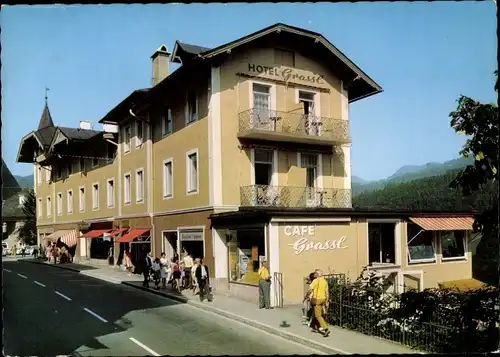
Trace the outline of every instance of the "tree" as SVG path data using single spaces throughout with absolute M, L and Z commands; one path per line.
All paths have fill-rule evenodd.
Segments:
M 460 154 L 466 157 L 475 157 L 474 163 L 464 168 L 452 181 L 450 185 L 461 189 L 464 196 L 468 196 L 474 194 L 490 183 L 498 185 L 499 139 L 498 106 L 493 104 L 483 104 L 463 95 L 458 100 L 458 105 L 456 110 L 450 113 L 450 123 L 455 132 L 469 136 Z M 489 205 L 476 218 L 474 224 L 474 230 L 482 234 L 482 239 L 475 258 L 483 261 L 488 271 L 485 275 L 484 281 L 497 285 L 500 273 L 499 259 L 498 218 L 498 192 L 491 200 Z M 496 80 L 494 89 L 498 92 L 498 71 L 495 71 Z
M 33 190 L 29 190 L 25 196 L 25 199 L 22 206 L 22 210 L 25 217 L 25 221 L 23 225 L 19 227 L 17 232 L 19 236 L 20 241 L 27 245 L 31 245 L 36 244 L 36 231 L 37 233 L 36 224 L 36 198 Z

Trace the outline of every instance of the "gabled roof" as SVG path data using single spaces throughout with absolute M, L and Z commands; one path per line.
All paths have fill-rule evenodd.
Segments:
M 39 130 L 49 127 L 54 127 L 54 125 L 47 102 L 46 101 L 39 124 L 38 129 Z
M 142 89 L 135 90 L 127 97 L 118 104 L 105 115 L 98 123 L 114 123 L 123 121 L 131 116 L 129 110 L 133 108 L 135 104 L 143 100 L 151 88 L 146 88 Z
M 57 127 L 56 132 L 53 137 L 49 149 L 51 149 L 57 144 L 64 140 L 71 141 L 84 141 L 100 135 L 102 131 L 91 130 L 78 128 Z
M 174 47 L 171 57 L 171 62 L 176 63 L 182 63 L 193 58 L 202 53 L 211 50 L 208 48 L 196 45 L 189 44 L 176 41 Z

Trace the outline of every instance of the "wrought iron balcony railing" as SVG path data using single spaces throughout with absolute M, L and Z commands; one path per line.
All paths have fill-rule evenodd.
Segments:
M 263 185 L 240 186 L 240 202 L 241 206 L 267 207 L 310 208 L 352 208 L 351 194 L 351 190 L 345 189 L 323 189 L 311 187 L 277 186 Z
M 284 112 L 265 109 L 257 109 L 255 108 L 239 113 L 239 126 L 238 137 L 243 138 L 298 142 L 304 142 L 331 145 L 348 143 L 351 141 L 349 135 L 349 123 L 345 120 L 293 113 Z

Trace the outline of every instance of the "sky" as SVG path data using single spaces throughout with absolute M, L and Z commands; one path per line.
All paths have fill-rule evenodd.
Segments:
M 497 102 L 493 73 L 497 68 L 496 10 L 493 1 L 481 2 L 356 3 L 246 4 L 94 5 L 5 6 L 0 13 L 2 59 L 2 155 L 14 175 L 28 175 L 33 173 L 32 165 L 15 163 L 20 139 L 37 126 L 44 106 L 45 86 L 50 87 L 48 102 L 55 125 L 77 127 L 80 120 L 91 120 L 96 128 L 98 121 L 133 90 L 151 86 L 151 54 L 163 43 L 172 51 L 175 40 L 207 47 L 214 47 L 279 22 L 321 33 L 372 78 L 383 87 L 384 93 L 350 104 L 352 174 L 367 180 L 385 178 L 404 165 L 420 165 L 429 162 L 442 162 L 458 157 L 465 138 L 454 133 L 449 124 L 449 113 L 456 108 L 456 100 L 462 94 L 483 102 Z

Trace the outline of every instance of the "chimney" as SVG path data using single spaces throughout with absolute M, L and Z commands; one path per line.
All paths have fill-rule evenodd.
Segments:
M 152 61 L 152 86 L 155 86 L 169 75 L 169 68 L 170 54 L 167 47 L 165 45 L 161 45 L 153 54 L 151 57 Z

